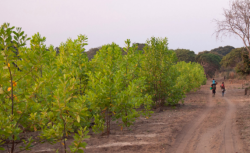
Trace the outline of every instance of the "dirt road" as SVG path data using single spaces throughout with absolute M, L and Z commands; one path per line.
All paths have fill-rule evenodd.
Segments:
M 205 108 L 198 118 L 197 118 L 186 125 L 177 137 L 177 138 L 172 148 L 166 152 L 185 153 L 241 153 L 245 152 L 243 148 L 243 143 L 240 138 L 238 130 L 236 126 L 236 107 L 234 103 L 230 99 L 235 98 L 230 95 L 236 91 L 229 88 L 226 93 L 224 98 L 221 95 L 221 91 L 217 89 L 217 93 L 215 97 L 212 97 L 211 92 L 206 94 L 210 94 L 208 102 Z

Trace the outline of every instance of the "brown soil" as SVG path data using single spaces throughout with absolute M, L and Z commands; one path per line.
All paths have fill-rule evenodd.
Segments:
M 211 79 L 208 84 L 201 87 L 201 89 L 195 92 L 189 93 L 185 99 L 185 102 L 176 108 L 166 107 L 162 111 L 156 110 L 154 114 L 148 119 L 140 117 L 130 129 L 122 129 L 114 121 L 111 126 L 111 134 L 109 137 L 98 134 L 94 134 L 90 132 L 91 138 L 86 140 L 87 144 L 86 153 L 148 153 L 225 153 L 250 153 L 250 97 L 244 95 L 244 89 L 240 89 L 243 85 L 236 81 L 232 83 L 227 81 L 225 83 L 226 88 L 225 97 L 222 97 L 221 90 L 217 86 L 217 92 L 214 98 L 210 90 L 209 90 Z M 53 152 L 57 149 L 62 147 L 60 143 L 52 145 L 46 143 L 35 146 L 32 150 L 26 152 L 48 153 Z M 72 139 L 68 139 L 67 144 L 68 145 L 72 143 Z

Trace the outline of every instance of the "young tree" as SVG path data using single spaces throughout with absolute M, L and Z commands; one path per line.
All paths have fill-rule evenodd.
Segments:
M 142 68 L 143 70 L 141 74 L 142 76 L 146 77 L 147 85 L 148 85 L 147 90 L 146 92 L 152 96 L 156 106 L 162 106 L 166 101 L 168 98 L 171 102 L 175 96 L 174 95 L 173 91 L 172 87 L 174 86 L 174 81 L 173 81 L 176 77 L 178 75 L 176 70 L 170 68 L 177 62 L 177 58 L 175 52 L 173 51 L 168 50 L 168 47 L 167 38 L 157 38 L 153 37 L 149 40 L 147 40 L 147 43 L 143 50 L 144 52 L 144 58 L 145 58 L 142 63 Z
M 248 0 L 236 0 L 231 3 L 230 4 L 230 8 L 228 9 L 224 9 L 224 15 L 223 13 L 224 19 L 225 20 L 215 20 L 215 21 L 217 25 L 217 29 L 215 32 L 217 38 L 225 36 L 235 35 L 239 37 L 241 39 L 245 46 L 250 56 L 250 49 L 247 47 L 250 46 L 250 1 Z
M 125 42 L 126 46 L 122 49 L 125 53 L 125 55 L 123 55 L 123 59 L 120 65 L 120 69 L 121 69 L 123 73 L 122 82 L 123 82 L 122 86 L 122 92 L 118 94 L 121 98 L 121 104 L 119 109 L 121 113 L 121 117 L 123 122 L 126 127 L 128 127 L 135 121 L 135 117 L 137 117 L 141 114 L 145 115 L 147 119 L 150 114 L 150 104 L 152 103 L 151 96 L 143 92 L 146 88 L 146 84 L 145 77 L 142 77 L 140 72 L 142 71 L 142 62 L 145 58 L 144 59 L 144 55 L 141 50 L 138 50 L 138 46 L 136 43 L 131 46 L 131 42 L 128 38 Z M 144 109 L 145 110 L 141 111 L 136 110 L 136 108 L 140 107 L 143 103 Z
M 24 47 L 25 43 L 28 39 L 20 27 L 14 31 L 14 27 L 10 27 L 9 24 L 3 24 L 0 29 L 0 78 L 0 144 L 7 144 L 8 153 L 16 152 L 17 142 L 23 141 L 25 145 L 20 147 L 21 151 L 30 148 L 35 138 L 37 143 L 46 140 L 52 143 L 61 141 L 66 153 L 66 140 L 69 134 L 78 130 L 78 134 L 74 136 L 75 140 L 70 147 L 71 152 L 80 152 L 87 144 L 81 141 L 87 137 L 86 125 L 88 125 L 88 118 L 89 114 L 86 105 L 84 91 L 81 86 L 86 85 L 85 74 L 87 70 L 88 60 L 86 55 L 82 53 L 87 40 L 86 36 L 80 35 L 77 40 L 73 41 L 69 39 L 66 43 L 62 43 L 61 49 L 61 53 L 57 56 L 55 51 L 51 45 L 48 50 L 44 43 L 46 39 L 38 33 L 32 36 L 30 48 Z M 26 130 L 33 131 L 40 131 L 38 137 L 25 138 L 22 133 Z
M 11 144 L 10 149 L 8 152 L 13 153 L 16 145 L 16 141 L 20 140 L 19 134 L 23 132 L 19 126 L 20 122 L 26 117 L 23 114 L 26 112 L 27 104 L 23 102 L 23 96 L 28 94 L 23 90 L 22 91 L 23 84 L 21 80 L 28 74 L 20 73 L 25 71 L 21 68 L 20 70 L 21 65 L 17 64 L 21 58 L 18 53 L 20 48 L 24 46 L 29 39 L 20 28 L 16 28 L 16 32 L 14 29 L 16 27 L 10 27 L 10 23 L 4 23 L 0 28 L 0 71 L 0 87 L 2 91 L 0 95 L 0 144 L 3 143 Z
M 104 130 L 106 127 L 106 134 L 109 135 L 110 133 L 110 123 L 111 119 L 117 120 L 122 119 L 121 128 L 122 130 L 123 126 L 129 127 L 140 114 L 141 113 L 147 115 L 150 111 L 146 111 L 146 114 L 137 110 L 144 103 L 144 109 L 149 110 L 150 105 L 152 101 L 150 96 L 147 94 L 144 95 L 142 92 L 145 88 L 145 78 L 138 75 L 138 65 L 140 53 L 136 53 L 136 46 L 130 47 L 130 40 L 126 41 L 127 45 L 124 49 L 127 54 L 122 56 L 122 51 L 120 47 L 114 43 L 103 46 L 91 61 L 92 69 L 89 73 L 89 82 L 88 99 L 91 105 L 91 108 L 94 112 L 95 124 L 93 128 L 95 130 Z
M 201 86 L 199 85 L 202 85 L 205 80 L 206 82 L 206 78 L 204 74 L 204 70 L 202 66 L 200 64 L 193 62 L 192 64 L 191 62 L 187 63 L 182 61 L 183 62 L 179 62 L 175 65 L 173 67 L 178 70 L 180 74 L 177 79 L 175 85 L 177 88 L 181 89 L 183 95 L 184 95 L 189 92 L 193 90 L 195 90 Z
M 41 124 L 37 124 L 41 127 L 41 138 L 46 140 L 52 143 L 61 142 L 64 147 L 64 152 L 66 153 L 66 141 L 68 136 L 72 133 L 78 130 L 78 134 L 75 134 L 75 139 L 74 143 L 70 147 L 72 152 L 80 152 L 80 147 L 84 148 L 86 145 L 86 143 L 81 141 L 88 136 L 86 136 L 87 132 L 86 127 L 89 123 L 88 119 L 89 114 L 86 102 L 85 91 L 87 79 L 86 75 L 88 67 L 88 60 L 87 56 L 84 52 L 87 39 L 87 37 L 83 35 L 79 35 L 78 39 L 74 40 L 68 39 L 65 43 L 61 43 L 60 48 L 60 54 L 56 56 L 54 61 L 46 66 L 44 77 L 43 81 L 47 84 L 43 89 L 43 91 L 51 91 L 42 96 L 45 97 L 46 103 L 45 102 L 46 107 L 41 108 L 38 113 L 37 113 L 31 114 L 30 120 Z M 51 83 L 52 79 L 48 79 L 53 77 L 53 83 Z M 37 114 L 41 117 L 36 117 L 36 114 Z M 48 65 L 53 65 L 51 67 Z M 54 54 L 55 57 L 55 51 Z

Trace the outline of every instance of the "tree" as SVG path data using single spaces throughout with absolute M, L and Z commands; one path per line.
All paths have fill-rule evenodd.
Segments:
M 0 28 L 0 145 L 6 144 L 9 153 L 20 152 L 30 149 L 33 145 L 45 142 L 54 143 L 60 142 L 63 146 L 63 151 L 66 153 L 67 149 L 66 140 L 74 133 L 74 140 L 70 146 L 70 152 L 82 152 L 86 145 L 83 140 L 87 137 L 88 129 L 91 124 L 94 131 L 106 128 L 109 135 L 110 131 L 110 123 L 111 119 L 116 120 L 121 127 L 121 131 L 125 127 L 132 125 L 136 118 L 142 115 L 148 118 L 152 112 L 150 110 L 154 100 L 155 104 L 163 104 L 165 103 L 175 105 L 184 97 L 184 94 L 199 87 L 202 81 L 204 82 L 204 71 L 201 65 L 197 63 L 177 62 L 176 52 L 168 50 L 167 38 L 162 39 L 152 37 L 145 46 L 142 44 L 131 44 L 130 40 L 125 41 L 126 45 L 123 49 L 114 43 L 105 45 L 101 48 L 90 62 L 85 52 L 85 47 L 87 44 L 87 37 L 80 34 L 76 40 L 69 39 L 60 45 L 57 52 L 52 45 L 48 48 L 45 44 L 46 38 L 37 33 L 33 35 L 30 44 L 30 48 L 25 47 L 25 42 L 29 39 L 19 27 L 15 32 L 14 28 L 5 23 Z M 37 131 L 38 135 L 27 138 L 23 131 Z M 23 142 L 17 151 L 19 140 Z M 0 146 L 0 150 L 5 149 Z
M 181 61 L 182 62 L 178 62 L 175 66 L 174 64 L 174 69 L 177 69 L 179 72 L 180 73 L 176 81 L 175 86 L 177 86 L 177 88 L 181 89 L 180 95 L 181 93 L 184 95 L 189 92 L 193 90 L 195 90 L 199 88 L 201 84 L 207 83 L 206 82 L 206 77 L 204 74 L 204 70 L 202 66 L 198 63 L 192 62 L 194 63 L 188 63 Z
M 243 50 L 241 54 L 242 61 L 238 62 L 235 68 L 236 72 L 241 74 L 244 75 L 249 74 L 250 72 L 250 62 L 249 57 L 247 53 L 247 51 Z
M 147 45 L 144 43 L 133 43 L 133 45 L 137 45 L 139 47 L 136 49 L 143 51 L 143 48 Z
M 175 50 L 174 50 L 178 59 L 178 63 L 180 61 L 191 62 L 195 62 L 196 53 L 195 55 L 194 51 L 191 51 L 187 49 L 177 49 Z
M 64 152 L 66 152 L 66 146 L 65 142 L 70 133 L 78 130 L 78 134 L 75 133 L 73 144 L 70 146 L 71 152 L 79 152 L 79 149 L 83 148 L 87 145 L 83 140 L 86 136 L 87 132 L 86 127 L 89 122 L 88 118 L 89 114 L 87 106 L 85 102 L 84 87 L 87 81 L 85 75 L 88 69 L 88 60 L 86 55 L 82 53 L 86 44 L 87 36 L 80 35 L 77 40 L 73 41 L 69 39 L 66 43 L 62 43 L 60 47 L 61 51 L 58 57 L 52 45 L 47 49 L 44 43 L 46 39 L 38 33 L 33 36 L 30 42 L 30 48 L 24 47 L 27 40 L 30 40 L 19 27 L 15 32 L 13 27 L 11 27 L 6 23 L 0 27 L 0 66 L 0 89 L 0 144 L 7 144 L 8 153 L 16 152 L 17 144 L 22 140 L 24 145 L 19 147 L 19 151 L 28 150 L 36 141 L 37 143 L 46 141 L 53 143 L 60 141 L 64 144 Z M 39 131 L 39 135 L 36 137 L 25 138 L 23 134 L 25 130 L 32 131 Z M 0 150 L 5 149 L 0 147 Z
M 89 75 L 89 89 L 87 93 L 90 106 L 93 111 L 95 121 L 95 125 L 93 127 L 94 131 L 102 131 L 106 128 L 106 134 L 109 135 L 110 133 L 110 125 L 111 119 L 115 120 L 122 119 L 121 130 L 124 126 L 128 127 L 134 122 L 135 118 L 140 116 L 140 114 L 148 116 L 150 114 L 149 107 L 152 102 L 151 96 L 147 94 L 143 94 L 143 92 L 146 88 L 145 84 L 145 77 L 138 76 L 139 67 L 139 57 L 142 56 L 142 53 L 137 51 L 135 46 L 130 47 L 130 40 L 126 40 L 126 46 L 124 49 L 127 55 L 122 55 L 123 51 L 121 49 L 118 45 L 114 43 L 102 46 L 102 47 L 97 53 L 91 61 L 92 68 L 88 75 Z M 146 111 L 143 112 L 137 109 L 143 104 Z
M 96 56 L 96 54 L 100 49 L 102 47 L 96 47 L 98 48 L 93 48 L 89 49 L 86 53 L 90 61 L 94 56 L 95 54 Z
M 250 46 L 250 1 L 248 0 L 236 0 L 231 3 L 230 4 L 230 8 L 228 9 L 224 9 L 224 14 L 222 15 L 226 18 L 223 20 L 215 20 L 215 21 L 217 25 L 217 29 L 215 32 L 217 38 L 225 36 L 229 36 L 234 35 L 238 36 L 243 42 L 247 50 L 249 55 L 250 55 L 250 49 L 247 47 Z
M 15 149 L 16 142 L 19 138 L 19 136 L 22 131 L 18 125 L 24 117 L 22 115 L 25 111 L 25 107 L 28 108 L 24 104 L 20 104 L 18 92 L 21 93 L 18 89 L 20 81 L 26 75 L 24 74 L 20 75 L 19 72 L 20 72 L 19 68 L 14 65 L 17 61 L 20 61 L 20 57 L 17 56 L 18 51 L 20 47 L 24 46 L 29 39 L 26 34 L 24 36 L 24 31 L 21 30 L 21 28 L 16 28 L 16 32 L 14 29 L 16 27 L 10 27 L 10 23 L 4 23 L 0 28 L 0 64 L 2 68 L 0 70 L 0 87 L 2 92 L 0 95 L 0 144 L 4 143 L 11 144 L 10 148 L 7 152 L 13 153 Z M 19 111 L 24 108 L 24 111 Z M 2 150 L 1 146 L 0 150 Z
M 235 67 L 238 63 L 242 61 L 242 52 L 247 52 L 247 50 L 243 47 L 241 48 L 237 48 L 232 50 L 232 51 L 222 58 L 221 63 L 220 61 L 221 67 L 226 68 L 231 68 Z
M 204 68 L 205 72 L 206 75 L 210 77 L 212 77 L 214 75 L 215 71 L 220 69 L 220 65 L 221 57 L 218 55 L 212 53 L 208 51 L 202 51 L 204 52 L 199 52 L 199 53 L 196 57 L 196 62 L 200 63 Z
M 142 63 L 142 75 L 146 77 L 146 80 L 148 84 L 147 93 L 148 93 L 153 96 L 153 100 L 154 100 L 156 106 L 162 106 L 167 100 L 167 102 L 171 102 L 167 104 L 175 104 L 179 101 L 175 99 L 176 91 L 174 88 L 174 83 L 178 75 L 178 74 L 177 70 L 170 68 L 177 62 L 177 58 L 174 52 L 175 51 L 172 51 L 168 50 L 168 42 L 167 38 L 157 38 L 153 37 L 149 40 L 147 40 L 147 43 L 143 50 L 145 58 L 143 62 Z
M 219 47 L 211 50 L 211 53 L 216 53 L 221 55 L 224 56 L 231 52 L 234 48 L 235 49 L 234 47 L 230 46 L 225 46 L 223 47 Z

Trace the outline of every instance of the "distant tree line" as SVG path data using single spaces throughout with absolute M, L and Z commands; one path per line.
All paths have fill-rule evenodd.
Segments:
M 204 68 L 205 74 L 209 77 L 213 77 L 216 71 L 235 71 L 241 75 L 245 75 L 250 74 L 250 63 L 248 51 L 245 47 L 237 48 L 235 48 L 231 46 L 223 46 L 225 47 L 220 47 L 213 49 L 210 51 L 204 51 L 200 52 L 196 55 L 193 51 L 186 49 L 177 49 L 173 51 L 175 51 L 179 61 L 192 62 L 196 62 L 201 64 Z

